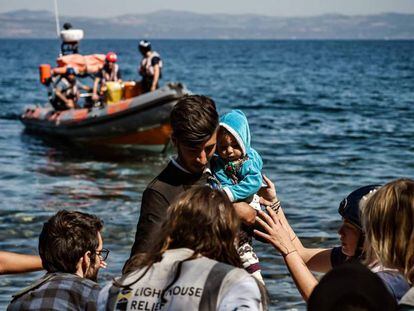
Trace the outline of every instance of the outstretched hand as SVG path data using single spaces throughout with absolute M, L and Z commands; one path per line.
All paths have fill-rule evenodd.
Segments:
M 269 207 L 267 209 L 269 215 L 262 211 L 257 211 L 260 217 L 256 217 L 256 222 L 265 230 L 263 231 L 255 229 L 254 232 L 257 236 L 269 242 L 284 256 L 297 250 L 296 249 L 291 240 L 288 231 L 284 226 L 282 222 L 278 217 L 276 213 Z

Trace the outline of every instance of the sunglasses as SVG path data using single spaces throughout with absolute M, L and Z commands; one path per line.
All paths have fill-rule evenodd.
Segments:
M 110 251 L 108 249 L 104 248 L 100 251 L 96 251 L 96 253 L 100 258 L 100 259 L 104 261 L 106 260 L 108 256 Z

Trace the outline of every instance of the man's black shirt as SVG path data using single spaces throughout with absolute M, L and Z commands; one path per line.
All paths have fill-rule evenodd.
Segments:
M 134 244 L 131 251 L 131 256 L 137 253 L 144 253 L 149 251 L 153 244 L 159 230 L 167 215 L 167 209 L 181 193 L 194 186 L 199 186 L 208 184 L 208 179 L 211 175 L 207 172 L 198 174 L 192 174 L 184 171 L 171 161 L 170 161 L 165 169 L 148 185 L 143 194 L 140 215 L 137 227 Z

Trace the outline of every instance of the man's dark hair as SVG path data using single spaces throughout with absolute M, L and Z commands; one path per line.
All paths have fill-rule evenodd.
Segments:
M 72 29 L 73 28 L 71 23 L 67 22 L 66 21 L 63 25 L 63 29 L 66 30 Z
M 43 266 L 49 272 L 58 272 L 75 273 L 79 259 L 89 250 L 94 255 L 99 244 L 98 233 L 103 229 L 103 223 L 99 218 L 94 215 L 73 211 L 61 210 L 44 223 L 42 231 L 39 237 L 39 252 Z M 91 256 L 91 262 L 94 263 L 96 256 Z
M 217 128 L 219 124 L 219 118 L 214 101 L 208 97 L 200 95 L 186 95 L 178 101 L 171 113 L 171 123 L 173 132 L 172 136 L 181 143 L 188 145 L 191 144 L 199 144 L 209 139 Z

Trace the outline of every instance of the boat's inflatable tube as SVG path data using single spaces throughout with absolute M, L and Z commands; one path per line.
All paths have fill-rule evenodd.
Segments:
M 62 40 L 66 43 L 78 42 L 79 41 L 83 39 L 84 35 L 84 34 L 83 30 L 79 29 L 66 29 L 68 30 L 63 30 L 60 32 L 60 36 Z
M 74 109 L 56 112 L 50 105 L 43 107 L 32 106 L 26 109 L 20 119 L 28 131 L 43 135 L 63 137 L 75 141 L 85 142 L 89 144 L 124 145 L 155 145 L 164 146 L 169 140 L 171 132 L 169 121 L 170 112 L 178 100 L 189 92 L 181 83 L 170 83 L 155 91 L 100 108 L 84 109 Z

